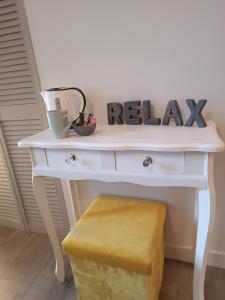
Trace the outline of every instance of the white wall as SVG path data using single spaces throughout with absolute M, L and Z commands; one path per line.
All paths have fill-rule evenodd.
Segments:
M 225 140 L 225 37 L 224 31 L 225 25 L 225 0 L 173 0 L 169 1 L 137 0 L 64 0 L 26 0 L 25 2 L 42 88 L 67 85 L 77 86 L 83 89 L 87 95 L 89 101 L 93 102 L 96 115 L 98 119 L 106 120 L 106 103 L 110 101 L 119 101 L 139 99 L 152 99 L 156 115 L 162 115 L 168 100 L 177 99 L 181 105 L 182 112 L 187 115 L 188 111 L 183 103 L 186 98 L 207 98 L 209 102 L 204 112 L 206 117 L 217 122 L 221 137 Z M 107 193 L 124 194 L 138 197 L 159 199 L 168 202 L 168 214 L 166 226 L 166 239 L 167 243 L 181 247 L 183 258 L 190 258 L 191 254 L 189 250 L 192 244 L 192 231 L 194 200 L 194 191 L 182 189 L 153 189 L 127 184 L 104 184 L 97 182 L 87 182 L 79 184 L 85 208 L 94 194 L 102 192 Z M 224 180 L 225 168 L 225 154 L 216 154 L 216 165 L 217 215 L 212 244 L 213 253 L 210 258 L 211 263 L 225 266 L 225 237 L 221 232 L 225 226 L 225 184 Z M 172 250 L 177 255 L 175 246 Z

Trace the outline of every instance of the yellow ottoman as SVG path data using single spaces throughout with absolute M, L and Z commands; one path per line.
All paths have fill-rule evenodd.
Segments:
M 157 202 L 114 196 L 102 195 L 97 197 L 62 243 L 64 253 L 70 257 L 73 273 L 78 294 L 80 300 L 154 300 L 158 299 L 162 276 L 164 262 L 163 245 L 163 228 L 166 209 L 164 204 Z

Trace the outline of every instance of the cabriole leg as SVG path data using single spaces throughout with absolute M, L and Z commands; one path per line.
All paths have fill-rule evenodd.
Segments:
M 52 218 L 47 199 L 45 191 L 44 182 L 44 177 L 40 176 L 33 176 L 33 185 L 35 193 L 35 194 L 39 207 L 46 229 L 48 233 L 51 244 L 53 249 L 54 255 L 56 262 L 56 267 L 55 271 L 57 279 L 62 283 L 65 279 L 65 274 L 64 259 L 63 254 L 61 248 L 60 242 L 58 238 L 55 226 Z
M 199 216 L 198 221 L 197 236 L 195 258 L 194 280 L 193 285 L 193 300 L 204 300 L 204 287 L 205 275 L 207 264 L 207 258 L 209 247 L 210 235 L 214 221 L 215 209 L 215 192 L 213 180 L 213 157 L 210 153 L 207 161 L 208 163 L 207 169 L 208 171 L 208 188 L 204 190 L 198 190 L 198 204 Z

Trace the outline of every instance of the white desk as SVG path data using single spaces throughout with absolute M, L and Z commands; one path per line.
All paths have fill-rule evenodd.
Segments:
M 49 130 L 44 131 L 19 142 L 19 147 L 29 147 L 31 152 L 33 167 L 33 183 L 36 196 L 52 245 L 56 261 L 56 276 L 61 281 L 65 279 L 64 260 L 60 245 L 49 209 L 44 190 L 43 177 L 47 176 L 70 180 L 78 180 L 91 179 L 112 182 L 127 182 L 150 186 L 174 186 L 193 187 L 198 189 L 198 196 L 199 214 L 198 218 L 195 263 L 194 276 L 194 300 L 204 300 L 204 281 L 207 262 L 207 248 L 215 211 L 215 198 L 213 170 L 213 152 L 224 151 L 224 144 L 219 137 L 214 123 L 209 122 L 207 128 L 164 126 L 125 126 L 106 126 L 98 127 L 96 131 L 92 136 L 86 137 L 75 136 L 59 140 L 53 138 Z M 79 210 L 79 198 L 76 206 Z

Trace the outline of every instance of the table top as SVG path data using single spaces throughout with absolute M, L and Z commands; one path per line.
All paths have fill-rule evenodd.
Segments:
M 19 147 L 48 148 L 62 149 L 63 148 L 83 149 L 94 150 L 139 150 L 162 151 L 173 151 L 171 152 L 186 151 L 213 152 L 219 152 L 224 150 L 224 143 L 220 138 L 217 132 L 215 123 L 209 121 L 206 128 L 190 127 L 179 127 L 172 125 L 167 126 L 137 125 L 105 125 L 97 126 L 96 131 L 90 136 L 79 136 L 76 134 L 63 139 L 55 139 L 52 135 L 50 129 L 45 130 L 35 135 L 26 138 L 18 142 Z

